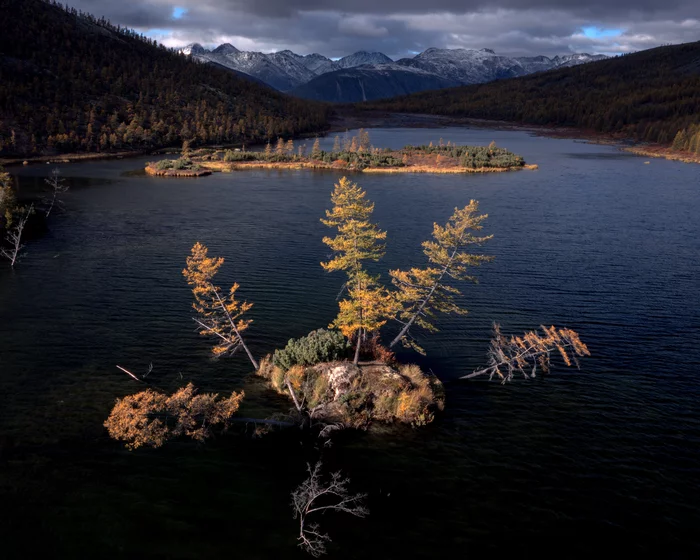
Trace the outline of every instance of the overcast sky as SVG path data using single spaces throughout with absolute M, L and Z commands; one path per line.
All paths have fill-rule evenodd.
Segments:
M 300 54 L 316 52 L 335 58 L 360 50 L 378 50 L 395 59 L 420 52 L 429 47 L 458 48 L 490 48 L 503 55 L 550 55 L 583 52 L 612 54 L 630 52 L 665 44 L 700 40 L 700 0 L 332 0 L 131 0 L 67 0 L 69 5 L 143 32 L 168 46 L 178 47 L 195 41 L 209 47 L 228 42 L 240 49 L 267 52 L 290 49 Z

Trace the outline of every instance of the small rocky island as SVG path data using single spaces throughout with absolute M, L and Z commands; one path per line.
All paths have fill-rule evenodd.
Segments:
M 329 151 L 321 150 L 318 138 L 309 152 L 306 145 L 295 147 L 292 140 L 279 139 L 275 148 L 269 143 L 264 151 L 226 150 L 207 148 L 185 153 L 179 160 L 168 159 L 147 164 L 146 169 L 147 174 L 162 176 L 203 176 L 215 171 L 226 172 L 250 169 L 331 169 L 345 172 L 386 173 L 427 173 L 450 174 L 502 172 L 524 169 L 536 169 L 537 165 L 528 165 L 522 157 L 492 143 L 487 146 L 459 146 L 450 142 L 417 146 L 410 145 L 398 150 L 375 148 L 369 142 L 369 135 L 361 130 L 359 135 L 341 145 L 337 136 L 333 149 Z
M 360 361 L 356 364 L 351 361 L 352 349 L 348 340 L 338 331 L 319 329 L 300 339 L 290 340 L 286 347 L 263 359 L 257 372 L 275 391 L 292 399 L 299 412 L 305 410 L 312 421 L 341 428 L 367 429 L 373 422 L 402 423 L 414 426 L 423 426 L 433 421 L 435 413 L 444 409 L 444 391 L 442 383 L 434 375 L 425 373 L 416 364 L 399 364 L 392 353 L 378 342 L 378 338 L 368 340 L 365 349 L 367 361 Z

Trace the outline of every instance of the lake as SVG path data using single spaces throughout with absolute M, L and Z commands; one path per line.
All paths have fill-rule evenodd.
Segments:
M 305 477 L 305 466 L 321 457 L 328 470 L 343 469 L 355 491 L 368 493 L 369 516 L 365 520 L 328 515 L 319 520 L 333 538 L 329 558 L 414 558 L 555 555 L 571 559 L 602 553 L 697 558 L 700 513 L 700 167 L 666 160 L 646 160 L 609 146 L 534 136 L 524 131 L 448 128 L 370 130 L 374 146 L 395 148 L 445 139 L 460 144 L 488 144 L 491 140 L 541 166 L 535 171 L 465 175 L 352 175 L 376 204 L 374 218 L 388 233 L 386 258 L 371 267 L 386 281 L 388 269 L 424 265 L 420 244 L 459 207 L 476 198 L 488 216 L 483 233 L 495 236 L 483 249 L 496 259 L 476 271 L 480 284 L 462 286 L 465 317 L 440 317 L 438 333 L 420 338 L 428 356 L 399 352 L 401 361 L 416 361 L 446 383 L 447 411 L 426 429 L 390 428 L 367 434 L 345 434 L 327 448 L 304 440 L 295 429 L 255 439 L 240 429 L 202 445 L 178 441 L 160 449 L 129 452 L 108 439 L 102 425 L 115 399 L 143 388 L 116 368 L 118 364 L 150 379 L 171 390 L 191 380 L 205 391 L 245 390 L 243 416 L 264 417 L 285 412 L 292 405 L 255 379 L 243 355 L 215 362 L 210 359 L 210 341 L 196 334 L 191 317 L 191 294 L 181 272 L 192 244 L 200 240 L 225 261 L 217 280 L 222 287 L 238 281 L 240 296 L 254 303 L 247 342 L 259 357 L 314 329 L 325 327 L 335 317 L 342 275 L 325 273 L 318 264 L 329 256 L 320 239 L 331 232 L 320 223 L 339 173 L 252 171 L 190 179 L 156 178 L 136 173 L 149 158 L 59 165 L 70 186 L 63 213 L 52 215 L 46 233 L 28 241 L 27 255 L 15 271 L 0 262 L 0 483 L 1 537 L 4 558 L 306 558 L 296 547 L 296 522 L 291 516 L 290 493 Z M 509 335 L 550 323 L 576 329 L 593 354 L 578 370 L 558 366 L 550 375 L 503 385 L 485 380 L 457 380 L 484 364 L 493 320 Z M 19 175 L 20 196 L 35 196 L 52 166 L 34 165 L 10 170 Z M 385 341 L 397 330 L 388 326 Z

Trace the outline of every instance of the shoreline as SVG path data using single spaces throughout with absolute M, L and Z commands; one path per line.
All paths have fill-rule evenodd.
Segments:
M 700 154 L 693 154 L 689 152 L 681 151 L 676 151 L 671 148 L 656 144 L 646 144 L 643 145 L 621 148 L 625 151 L 636 155 L 648 157 L 659 158 L 693 164 L 700 164 Z
M 700 163 L 700 155 L 674 150 L 668 146 L 636 142 L 627 137 L 578 128 L 527 124 L 503 121 L 439 115 L 347 110 L 339 109 L 331 119 L 330 127 L 324 131 L 319 131 L 318 137 L 330 137 L 334 134 L 362 128 L 426 128 L 469 127 L 530 132 L 535 135 L 552 138 L 583 140 L 590 143 L 615 146 L 621 150 L 638 156 L 660 158 L 687 163 Z M 71 153 L 39 156 L 10 158 L 0 158 L 0 165 L 8 167 L 18 165 L 44 163 L 48 164 L 77 163 L 88 161 L 137 158 L 149 155 L 163 155 L 180 153 L 177 147 L 146 149 L 105 153 Z M 218 144 L 204 146 L 200 148 L 218 148 L 237 147 L 237 144 L 223 146 Z M 328 169 L 311 165 L 300 165 L 297 169 L 307 168 Z M 308 139 L 315 136 L 307 133 L 293 139 Z

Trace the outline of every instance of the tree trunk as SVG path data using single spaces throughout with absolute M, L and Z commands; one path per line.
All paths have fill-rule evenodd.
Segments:
M 358 337 L 356 346 L 354 360 L 352 364 L 357 365 L 359 361 L 360 351 L 362 340 L 362 329 L 358 329 Z
M 256 371 L 260 370 L 259 369 L 259 365 L 257 361 L 255 359 L 247 346 L 243 340 L 237 328 L 234 325 L 234 330 L 236 333 L 243 347 Z
M 217 289 L 210 283 L 209 285 L 211 290 L 216 296 L 221 308 L 226 316 L 237 337 L 249 358 L 249 359 L 257 372 L 259 369 L 259 365 L 255 359 L 247 346 L 244 341 L 239 331 L 236 326 L 234 321 L 227 310 L 224 302 L 223 302 Z
M 432 297 L 435 291 L 440 285 L 442 279 L 449 269 L 458 251 L 459 244 L 453 251 L 449 259 L 448 263 L 444 266 L 440 275 L 428 294 L 412 317 L 404 326 L 397 336 L 392 341 L 389 346 L 389 349 L 393 348 L 406 334 L 410 328 Z M 463 238 L 463 234 L 460 240 Z

